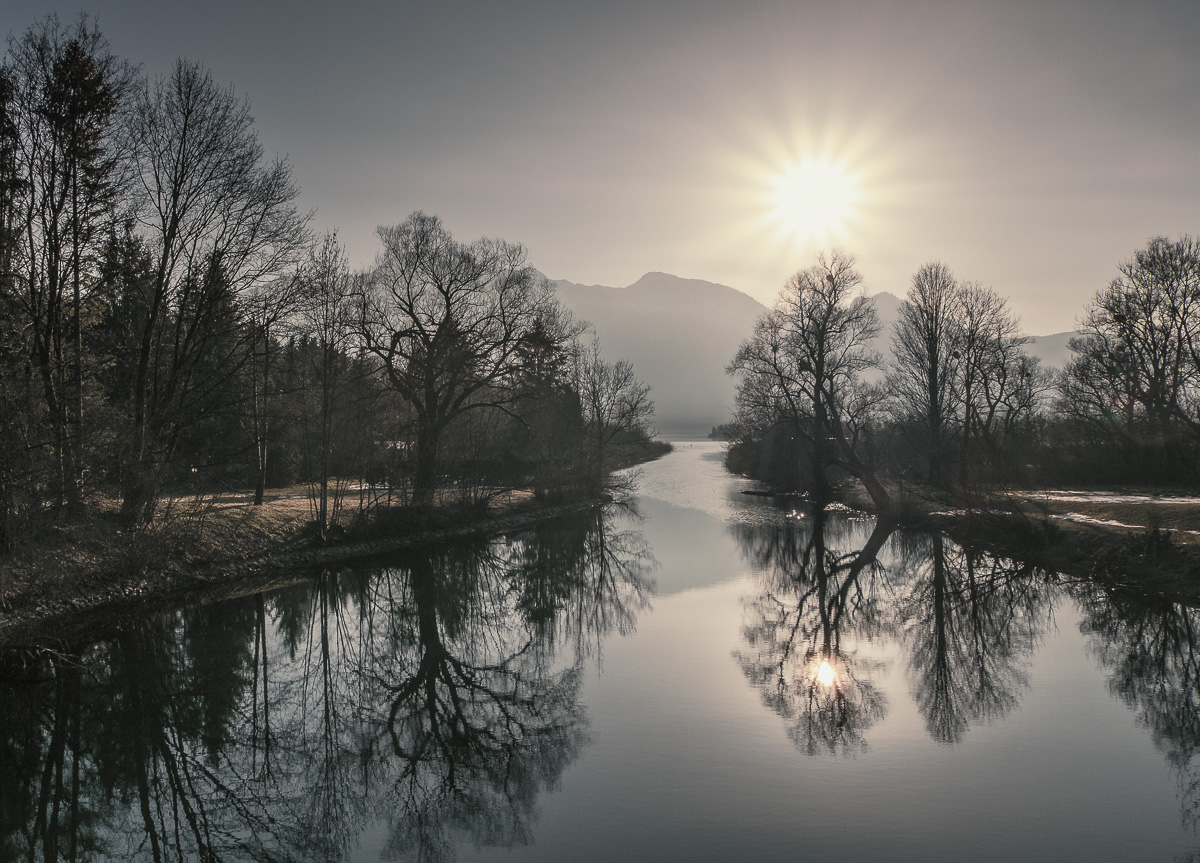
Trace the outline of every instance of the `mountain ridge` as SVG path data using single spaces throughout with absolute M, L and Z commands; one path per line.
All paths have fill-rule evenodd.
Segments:
M 720 283 L 681 277 L 659 271 L 650 271 L 628 286 L 589 285 L 551 278 L 559 298 L 575 317 L 592 325 L 607 360 L 629 359 L 638 377 L 650 385 L 656 408 L 656 425 L 666 435 L 697 435 L 730 418 L 735 394 L 734 380 L 724 371 L 742 343 L 751 336 L 756 319 L 769 309 L 747 293 Z M 1061 368 L 1069 356 L 1068 340 L 1077 335 L 1076 330 L 1031 337 L 1026 349 L 1049 367 Z M 872 347 L 886 357 L 890 355 L 890 334 L 903 299 L 885 290 L 866 297 L 875 303 L 883 326 Z
M 651 387 L 658 427 L 666 434 L 698 434 L 727 419 L 733 407 L 734 383 L 724 370 L 742 342 L 751 335 L 755 320 L 767 309 L 750 295 L 718 283 L 678 277 L 662 272 L 649 272 L 627 287 L 584 285 L 563 280 L 551 280 L 561 301 L 579 319 L 592 324 L 607 359 L 626 359 L 632 362 L 636 374 Z

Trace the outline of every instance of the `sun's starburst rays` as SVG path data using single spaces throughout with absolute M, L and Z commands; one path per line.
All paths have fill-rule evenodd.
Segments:
M 743 253 L 752 249 L 757 261 L 773 260 L 782 271 L 793 268 L 824 247 L 839 246 L 858 249 L 867 236 L 876 234 L 878 211 L 885 201 L 891 163 L 881 155 L 884 131 L 862 118 L 852 124 L 826 117 L 804 116 L 785 123 L 747 124 L 742 130 L 740 148 L 726 153 L 724 169 L 731 215 L 736 212 L 735 224 L 725 225 L 741 237 L 738 243 Z
M 721 133 L 721 143 L 713 147 L 704 200 L 711 213 L 720 214 L 692 236 L 695 243 L 710 260 L 709 272 L 719 272 L 723 262 L 735 259 L 749 264 L 762 281 L 750 288 L 744 276 L 740 283 L 759 296 L 775 291 L 787 275 L 810 264 L 818 252 L 839 246 L 863 261 L 905 253 L 894 241 L 913 202 L 930 199 L 930 190 L 903 179 L 915 158 L 911 137 L 897 134 L 895 117 L 887 111 L 861 112 L 850 118 L 833 111 L 795 105 L 782 111 L 775 104 L 773 113 L 751 110 Z
M 828 156 L 807 156 L 783 165 L 765 179 L 763 200 L 777 226 L 792 242 L 800 246 L 811 245 L 822 246 L 843 241 L 856 221 L 863 196 L 861 176 L 843 162 Z

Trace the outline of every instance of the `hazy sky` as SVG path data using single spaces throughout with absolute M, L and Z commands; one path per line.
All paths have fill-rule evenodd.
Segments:
M 625 286 L 652 269 L 729 284 L 769 303 L 788 274 L 811 263 L 818 245 L 838 245 L 856 254 L 869 290 L 903 294 L 914 269 L 932 258 L 1007 295 L 1030 333 L 1068 330 L 1093 292 L 1151 235 L 1200 233 L 1200 2 L 877 2 L 511 2 L 193 2 L 97 0 L 86 5 L 7 0 L 0 28 L 17 34 L 49 11 L 71 20 L 81 8 L 93 13 L 115 52 L 160 75 L 178 55 L 200 60 L 250 100 L 265 147 L 288 155 L 319 230 L 337 228 L 357 266 L 374 259 L 376 226 L 400 221 L 415 208 L 435 213 L 463 240 L 486 234 L 524 243 L 543 273 L 577 282 Z M 817 186 L 779 182 L 816 164 Z M 835 198 L 821 199 L 826 174 Z M 822 221 L 837 208 L 841 226 Z M 801 225 L 816 229 L 817 237 L 804 240 Z

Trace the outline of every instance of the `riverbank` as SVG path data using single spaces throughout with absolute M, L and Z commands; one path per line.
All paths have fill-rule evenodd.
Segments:
M 980 548 L 1074 578 L 1085 579 L 1100 586 L 1200 607 L 1200 544 L 1181 538 L 1180 533 L 1156 527 L 1132 528 L 1126 525 L 1117 526 L 1057 519 L 1051 515 L 1023 512 L 1019 513 L 967 513 L 941 514 L 932 518 L 932 524 L 964 547 Z
M 261 591 L 307 578 L 310 568 L 365 556 L 465 538 L 508 532 L 603 504 L 601 495 L 554 503 L 537 500 L 527 491 L 512 491 L 481 504 L 433 507 L 428 509 L 376 507 L 366 518 L 343 518 L 331 541 L 321 543 L 312 535 L 308 498 L 288 488 L 268 495 L 262 506 L 252 506 L 248 495 L 235 494 L 176 501 L 154 528 L 131 535 L 117 530 L 115 514 L 99 510 L 87 518 L 64 524 L 36 548 L 9 557 L 0 566 L 3 608 L 0 612 L 0 648 L 18 648 L 68 639 L 98 619 L 186 601 L 205 602 Z
M 989 495 L 985 502 L 937 511 L 931 510 L 915 518 L 919 525 L 940 530 L 965 547 L 979 548 L 1098 585 L 1200 607 L 1200 507 L 1200 498 L 1162 495 L 1144 488 L 1112 491 L 1023 490 Z
M 394 505 L 388 496 L 357 484 L 338 485 L 329 539 L 321 543 L 313 531 L 314 504 L 307 485 L 268 490 L 261 506 L 255 506 L 250 490 L 179 496 L 163 500 L 152 527 L 136 532 L 121 531 L 116 500 L 93 499 L 82 513 L 55 523 L 31 544 L 0 559 L 0 650 L 64 640 L 109 615 L 134 615 L 148 609 L 188 602 L 207 602 L 258 592 L 305 579 L 313 567 L 398 550 L 519 530 L 569 514 L 598 507 L 609 499 L 609 491 L 551 501 L 536 498 L 528 489 L 511 489 L 472 503 L 448 503 L 421 508 Z M 616 471 L 658 459 L 673 449 L 666 441 L 650 441 L 621 451 L 609 467 Z M 622 480 L 613 479 L 619 493 Z
M 1075 578 L 1087 579 L 1101 585 L 1200 606 L 1200 498 L 1148 488 L 1097 489 L 1033 489 L 987 492 L 968 498 L 939 498 L 895 490 L 901 524 L 942 532 L 961 545 L 995 553 Z M 847 502 L 857 509 L 870 511 L 870 500 L 859 488 L 847 486 Z

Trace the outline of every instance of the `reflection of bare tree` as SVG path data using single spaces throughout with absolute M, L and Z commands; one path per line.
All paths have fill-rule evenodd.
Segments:
M 970 552 L 946 542 L 940 535 L 914 537 L 904 567 L 910 578 L 898 607 L 910 649 L 910 667 L 915 699 L 932 738 L 945 743 L 958 743 L 971 723 L 999 719 L 1017 706 L 1019 694 L 1028 687 L 1027 664 L 1037 639 L 1049 601 L 1046 579 L 1025 567 L 987 555 Z
M 78 656 L 58 655 L 51 657 L 40 670 L 49 678 L 39 685 L 23 682 L 0 688 L 0 772 L 6 779 L 0 783 L 0 862 L 30 858 L 24 848 L 42 846 L 46 859 L 78 859 L 79 849 L 95 847 L 95 795 L 87 789 L 95 780 L 89 765 L 75 756 L 88 717 L 78 696 L 83 676 Z
M 869 679 L 870 666 L 843 645 L 843 639 L 901 633 L 909 648 L 909 667 L 916 703 L 934 740 L 957 743 L 971 723 L 1000 718 L 1014 708 L 1027 684 L 1026 665 L 1050 608 L 1047 578 L 1026 567 L 956 547 L 939 536 L 899 534 L 891 546 L 900 552 L 896 567 L 885 567 L 877 560 L 893 531 L 877 524 L 868 537 L 862 523 L 817 516 L 811 527 L 792 521 L 782 528 L 739 528 L 739 539 L 750 562 L 770 573 L 767 589 L 749 604 L 750 619 L 744 634 L 750 650 L 737 654 L 746 675 L 763 690 L 764 702 L 791 722 L 790 733 L 804 752 L 848 752 L 865 746 L 864 731 L 886 711 L 883 695 Z
M 851 548 L 854 523 L 840 520 L 831 524 L 825 513 L 817 513 L 810 525 L 792 522 L 781 528 L 749 526 L 734 528 L 746 556 L 769 573 L 763 592 L 747 604 L 746 649 L 735 654 L 749 680 L 760 689 L 765 703 L 789 723 L 788 734 L 804 753 L 850 754 L 866 748 L 865 731 L 886 714 L 886 700 L 870 677 L 871 665 L 843 642 L 851 636 L 865 634 L 878 624 L 881 616 L 880 599 L 884 571 L 876 559 L 894 528 L 880 522 L 859 548 Z
M 1 724 L 18 759 L 0 761 L 0 786 L 28 800 L 25 809 L 4 805 L 0 826 L 0 859 L 90 860 L 95 859 L 229 859 L 284 860 L 290 857 L 279 825 L 263 807 L 264 800 L 278 797 L 278 789 L 269 782 L 254 781 L 234 758 L 228 741 L 240 722 L 238 692 L 245 687 L 247 629 L 254 621 L 244 604 L 228 610 L 215 634 L 206 610 L 172 614 L 124 628 L 109 641 L 81 655 L 53 657 L 40 667 L 48 681 L 36 687 L 25 684 L 18 700 L 0 693 Z M 12 708 L 22 702 L 33 711 L 15 716 Z
M 103 670 L 107 677 L 97 695 L 108 703 L 98 714 L 93 740 L 84 740 L 77 758 L 95 758 L 105 799 L 114 809 L 101 834 L 108 855 L 125 859 L 231 859 L 288 860 L 286 824 L 272 817 L 264 804 L 280 795 L 275 782 L 256 780 L 245 767 L 242 749 L 230 744 L 240 724 L 240 694 L 245 690 L 250 629 L 254 626 L 253 607 L 243 603 L 231 609 L 214 634 L 211 608 L 168 616 L 127 629 L 113 641 Z
M 487 553 L 470 555 L 454 549 L 437 560 L 418 558 L 395 576 L 401 602 L 387 617 L 389 637 L 378 645 L 403 644 L 410 647 L 394 654 L 389 648 L 372 657 L 370 674 L 388 701 L 376 729 L 386 734 L 396 766 L 386 768 L 395 810 L 389 847 L 392 852 L 419 859 L 450 858 L 455 832 L 469 833 L 479 843 L 507 845 L 526 841 L 536 795 L 555 780 L 575 756 L 583 737 L 584 720 L 578 702 L 579 669 L 552 672 L 538 658 L 528 629 L 521 622 L 508 583 L 487 577 L 495 571 Z M 468 597 L 457 592 L 466 583 L 476 588 Z
M 509 542 L 486 542 L 403 559 L 378 571 L 323 572 L 303 587 L 206 609 L 176 612 L 127 628 L 75 660 L 46 662 L 44 684 L 22 684 L 30 694 L 0 700 L 0 859 L 340 860 L 369 824 L 386 825 L 388 855 L 423 860 L 451 859 L 459 838 L 506 846 L 528 841 L 537 798 L 574 759 L 584 738 L 585 718 L 578 700 L 581 653 L 557 658 L 550 640 L 588 648 L 598 630 L 630 630 L 647 591 L 645 549 L 597 516 L 582 524 L 551 526 Z M 539 595 L 554 597 L 548 607 L 530 600 Z
M 638 615 L 647 607 L 654 582 L 650 574 L 656 565 L 643 534 L 635 530 L 617 530 L 614 526 L 618 511 L 637 521 L 642 517 L 630 503 L 622 503 L 582 513 L 561 521 L 553 532 L 538 534 L 534 543 L 520 537 L 512 542 L 512 559 L 517 563 L 522 595 L 519 603 L 524 616 L 537 626 L 539 644 L 569 647 L 580 657 L 593 654 L 603 639 L 615 631 L 622 635 L 632 634 Z
M 468 835 L 478 844 L 517 844 L 528 841 L 537 795 L 556 781 L 579 749 L 585 722 L 578 700 L 580 654 L 555 670 L 554 636 L 569 631 L 576 646 L 608 633 L 614 620 L 630 627 L 644 601 L 645 579 L 641 545 L 612 531 L 598 514 L 499 542 L 455 546 L 431 555 L 412 555 L 364 580 L 352 599 L 320 606 L 319 618 L 336 618 L 315 628 L 337 633 L 335 650 L 291 640 L 293 666 L 304 662 L 303 681 L 311 681 L 318 670 L 335 667 L 341 680 L 319 691 L 308 682 L 299 687 L 310 692 L 301 724 L 309 737 L 339 737 L 320 769 L 309 767 L 304 784 L 332 799 L 355 763 L 361 776 L 355 784 L 375 789 L 371 799 L 353 806 L 312 808 L 307 823 L 327 834 L 336 823 L 352 839 L 366 817 L 381 818 L 389 824 L 389 855 L 424 860 L 451 859 L 456 839 Z M 336 708 L 311 709 L 331 702 L 324 693 L 332 690 Z M 530 600 L 539 596 L 554 598 L 549 608 Z
M 1074 591 L 1085 615 L 1080 628 L 1091 637 L 1091 649 L 1109 672 L 1109 688 L 1135 711 L 1139 722 L 1150 731 L 1155 746 L 1162 752 L 1179 779 L 1182 816 L 1194 826 L 1200 825 L 1200 652 L 1196 645 L 1200 634 L 1200 610 L 1159 598 L 1136 597 L 1126 591 L 1082 588 Z
M 307 591 L 291 591 L 294 604 L 286 612 L 276 605 L 281 624 L 294 615 L 304 626 L 289 621 L 281 626 L 287 658 L 279 657 L 276 679 L 277 744 L 286 755 L 275 762 L 292 777 L 289 785 L 306 792 L 292 803 L 299 844 L 311 859 L 337 859 L 362 828 L 368 814 L 364 808 L 362 756 L 356 743 L 367 735 L 361 678 L 364 632 L 358 621 L 370 618 L 371 607 L 366 601 L 365 579 L 353 572 L 339 573 L 323 571 L 314 578 Z

